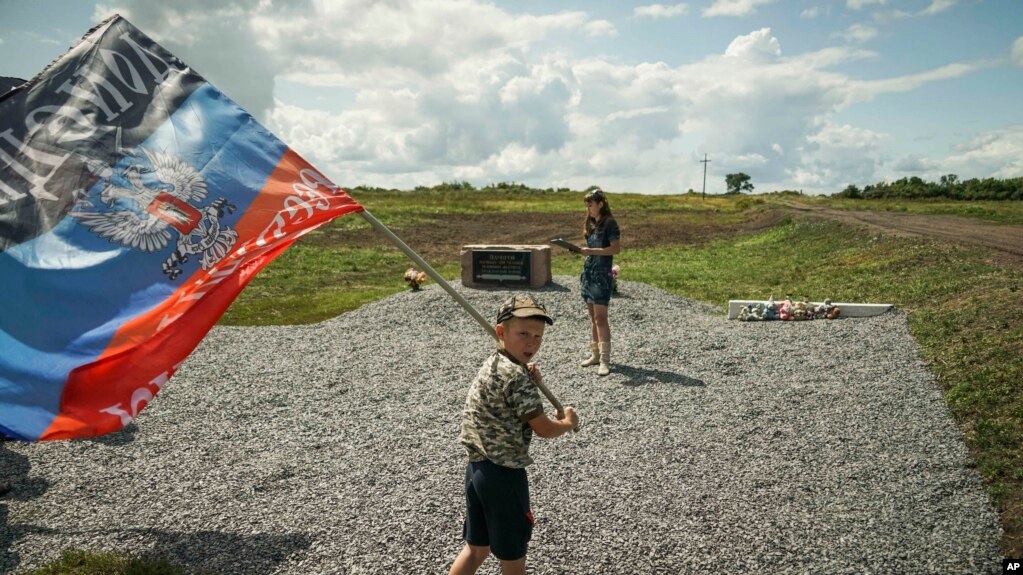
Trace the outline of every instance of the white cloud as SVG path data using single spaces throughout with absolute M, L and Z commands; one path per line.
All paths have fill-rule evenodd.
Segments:
M 686 83 L 678 89 L 688 97 L 684 110 L 683 134 L 695 136 L 719 159 L 718 167 L 731 166 L 728 171 L 742 170 L 754 176 L 755 181 L 783 181 L 787 166 L 798 163 L 807 145 L 806 134 L 819 132 L 820 127 L 845 99 L 843 79 L 823 68 L 829 64 L 845 60 L 834 51 L 826 55 L 808 55 L 798 58 L 783 58 L 779 41 L 766 28 L 735 39 L 724 54 L 680 70 L 681 81 Z
M 847 7 L 854 10 L 859 10 L 872 5 L 882 5 L 886 4 L 887 0 L 847 0 Z
M 843 47 L 838 47 L 834 48 L 825 48 L 816 52 L 807 53 L 796 56 L 792 58 L 791 62 L 797 62 L 805 68 L 815 70 L 821 70 L 845 63 L 857 61 L 873 59 L 878 56 L 876 52 L 859 48 Z
M 689 10 L 689 6 L 683 3 L 681 4 L 675 4 L 671 5 L 657 4 L 635 7 L 632 14 L 636 17 L 646 17 L 655 19 L 664 18 L 671 18 L 687 14 Z
M 912 91 L 928 83 L 959 78 L 973 72 L 992 65 L 988 63 L 965 64 L 959 63 L 947 65 L 920 73 L 871 81 L 852 81 L 848 83 L 849 88 L 847 92 L 849 99 L 848 103 L 857 102 L 866 102 L 883 93 L 895 93 Z
M 530 67 L 511 60 L 495 66 L 458 65 L 447 74 L 419 82 L 416 88 L 363 87 L 351 108 L 338 116 L 302 110 L 294 106 L 279 105 L 273 114 L 274 131 L 308 157 L 339 165 L 332 173 L 346 173 L 353 165 L 370 174 L 445 172 L 471 173 L 471 166 L 513 166 L 512 157 L 537 157 L 555 152 L 565 145 L 570 136 L 566 111 L 574 95 L 564 76 L 563 61 L 551 58 Z M 374 157 L 380 161 L 367 162 Z
M 962 0 L 931 0 L 930 4 L 926 7 L 916 12 L 910 12 L 905 10 L 895 9 L 888 11 L 883 11 L 875 12 L 873 16 L 876 21 L 881 22 L 891 22 L 921 16 L 932 16 L 946 11 L 954 7 L 959 4 Z M 872 3 L 872 0 L 860 0 L 860 3 L 864 5 Z M 886 3 L 885 1 L 876 2 L 882 5 Z
M 873 39 L 880 33 L 875 27 L 869 25 L 856 23 L 851 25 L 843 32 L 833 35 L 844 39 L 848 42 L 863 43 Z
M 877 52 L 851 46 L 826 47 L 816 51 L 787 56 L 769 27 L 732 38 L 725 50 L 676 67 L 665 63 L 628 63 L 616 59 L 537 49 L 549 42 L 573 36 L 582 45 L 604 44 L 588 38 L 617 36 L 615 25 L 577 10 L 547 15 L 514 13 L 474 0 L 398 0 L 386 3 L 369 0 L 238 0 L 209 7 L 205 0 L 158 4 L 151 0 L 122 0 L 117 8 L 146 31 L 161 30 L 158 40 L 231 95 L 241 94 L 249 111 L 266 110 L 267 126 L 341 185 L 411 187 L 456 179 L 481 184 L 510 179 L 541 186 L 629 185 L 636 191 L 676 192 L 701 188 L 704 150 L 710 154 L 708 193 L 726 172 L 744 171 L 752 175 L 758 191 L 794 186 L 832 193 L 851 183 L 872 183 L 894 165 L 885 155 L 888 136 L 834 121 L 837 112 L 889 92 L 906 92 L 934 82 L 963 77 L 986 64 L 950 64 L 910 75 L 861 81 L 842 72 L 843 64 L 878 58 Z M 289 89 L 311 88 L 344 101 L 343 112 L 315 110 L 316 101 L 273 100 L 274 83 L 284 78 Z M 1016 142 L 1017 135 L 1005 133 L 990 141 L 973 141 L 950 157 L 1019 164 L 994 142 Z M 716 1 L 703 15 L 747 15 L 767 0 Z M 637 20 L 686 15 L 686 4 L 651 4 L 633 10 Z M 871 26 L 846 29 L 851 39 L 869 39 Z M 1014 62 L 1023 65 L 1022 37 L 1013 44 Z M 883 2 L 859 0 L 857 10 Z
M 283 137 L 309 158 L 336 166 L 327 173 L 361 174 L 360 184 L 368 178 L 386 178 L 390 185 L 416 177 L 442 181 L 477 177 L 486 180 L 535 178 L 547 186 L 552 182 L 605 183 L 661 174 L 656 188 L 668 192 L 700 187 L 701 164 L 678 158 L 677 145 L 682 140 L 711 151 L 714 169 L 747 171 L 768 191 L 773 181 L 834 192 L 852 181 L 874 182 L 885 136 L 849 126 L 832 126 L 828 118 L 851 102 L 865 100 L 885 91 L 905 90 L 967 70 L 937 70 L 911 77 L 859 83 L 827 69 L 844 62 L 874 57 L 871 51 L 834 48 L 783 58 L 780 42 L 765 28 L 733 39 L 724 53 L 687 66 L 672 67 L 663 63 L 630 65 L 597 59 L 576 61 L 552 56 L 533 62 L 514 50 L 495 60 L 466 60 L 430 80 L 420 80 L 419 89 L 363 88 L 353 109 L 337 116 L 304 118 L 300 111 L 282 106 L 274 115 Z
M 928 172 L 937 170 L 937 165 L 933 160 L 914 154 L 912 154 L 893 161 L 890 166 L 890 173 L 884 177 L 878 179 L 875 181 L 888 181 L 898 179 L 901 177 L 914 176 L 920 177 L 922 175 L 926 176 Z
M 975 137 L 969 141 L 954 147 L 951 154 L 940 162 L 940 173 L 955 173 L 962 179 L 977 177 L 1013 178 L 1023 177 L 1023 125 L 1016 125 L 1001 129 L 989 131 Z M 940 177 L 939 173 L 933 177 Z
M 507 180 L 520 181 L 540 174 L 550 167 L 543 160 L 542 156 L 535 147 L 528 147 L 514 142 L 509 144 L 486 160 L 480 167 L 481 171 L 489 178 L 502 181 Z
M 891 161 L 884 176 L 876 181 L 890 180 L 911 176 L 916 176 L 929 181 L 939 181 L 942 175 L 956 174 L 960 180 L 991 177 L 1007 179 L 1023 177 L 1023 125 L 1014 125 L 1001 129 L 988 131 L 975 136 L 964 142 L 952 147 L 951 152 L 945 158 L 930 158 L 914 154 L 910 154 Z
M 878 182 L 878 171 L 884 160 L 883 148 L 889 139 L 888 135 L 844 124 L 838 125 L 827 122 L 817 133 L 809 135 L 806 139 L 807 145 L 802 158 L 802 163 L 797 169 L 801 175 L 797 180 L 802 179 L 802 185 L 809 185 L 808 176 L 813 175 L 815 185 L 822 186 L 838 191 L 850 183 L 861 185 Z
M 713 4 L 703 10 L 702 14 L 704 17 L 723 16 L 746 16 L 755 13 L 757 6 L 772 3 L 776 0 L 714 0 Z
M 1023 67 L 1023 36 L 1021 36 L 1015 40 L 1011 47 L 1011 61 L 1017 66 Z
M 819 6 L 813 6 L 803 10 L 800 15 L 801 18 L 806 19 L 814 19 L 819 16 L 821 11 Z
M 753 62 L 764 61 L 770 61 L 778 58 L 781 54 L 780 44 L 776 38 L 772 36 L 769 28 L 763 28 L 747 35 L 737 37 L 730 43 L 725 52 L 724 56 Z
M 240 0 L 211 4 L 202 0 L 186 0 L 172 3 L 149 0 L 121 0 L 114 4 L 97 6 L 97 17 L 119 11 L 260 118 L 273 104 L 274 77 L 287 75 L 295 81 L 354 88 L 381 81 L 403 86 L 448 73 L 462 62 L 487 60 L 517 54 L 549 34 L 577 32 L 587 36 L 610 36 L 617 33 L 611 23 L 591 20 L 585 13 L 577 11 L 538 16 L 511 14 L 491 5 L 468 0 L 431 0 L 384 3 L 360 0 L 268 2 L 261 0 Z
M 911 18 L 915 15 L 912 13 L 900 10 L 893 10 L 891 11 L 881 11 L 873 13 L 873 19 L 878 22 L 883 23 L 888 23 Z
M 586 23 L 582 28 L 587 36 L 592 38 L 607 37 L 614 37 L 618 35 L 618 32 L 614 24 L 606 20 L 594 20 Z
M 931 4 L 920 13 L 924 15 L 931 15 L 943 12 L 953 7 L 959 3 L 959 0 L 932 0 Z
M 898 9 L 894 9 L 886 11 L 878 11 L 873 14 L 873 18 L 877 21 L 886 23 L 911 18 L 915 16 L 932 16 L 946 11 L 954 7 L 959 4 L 962 0 L 931 0 L 929 5 L 921 10 L 914 12 Z M 887 5 L 887 0 L 847 0 L 847 5 L 850 9 L 859 10 L 866 8 L 873 5 L 882 6 Z

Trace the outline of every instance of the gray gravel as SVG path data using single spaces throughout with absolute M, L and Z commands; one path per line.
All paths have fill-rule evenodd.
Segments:
M 549 387 L 582 415 L 582 431 L 553 440 L 535 439 L 530 477 L 536 527 L 528 561 L 536 574 L 742 573 L 1000 573 L 1000 526 L 970 457 L 899 311 L 875 318 L 828 321 L 747 323 L 726 320 L 721 309 L 677 297 L 643 284 L 621 281 L 622 296 L 611 303 L 614 372 L 604 379 L 577 364 L 587 353 L 588 328 L 575 277 L 560 276 L 540 293 L 557 319 L 538 358 Z M 463 453 L 456 439 L 467 385 L 494 343 L 438 285 L 400 294 L 322 323 L 302 327 L 215 328 L 137 421 L 123 432 L 92 440 L 0 445 L 0 480 L 10 480 L 13 491 L 0 501 L 0 572 L 21 571 L 54 559 L 66 548 L 162 554 L 193 572 L 221 574 L 443 574 L 461 547 Z M 487 318 L 510 291 L 456 288 Z M 500 572 L 492 559 L 480 573 Z

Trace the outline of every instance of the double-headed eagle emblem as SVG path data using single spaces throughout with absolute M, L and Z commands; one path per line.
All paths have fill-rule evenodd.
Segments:
M 238 233 L 220 221 L 223 216 L 236 208 L 223 197 L 204 207 L 194 207 L 207 197 L 207 184 L 196 169 L 178 157 L 141 148 L 139 152 L 130 151 L 123 161 L 112 167 L 103 166 L 96 172 L 101 178 L 99 192 L 79 199 L 70 214 L 94 233 L 112 242 L 145 252 L 155 252 L 165 249 L 177 233 L 176 248 L 163 263 L 163 272 L 173 280 L 183 272 L 178 266 L 188 261 L 191 255 L 200 254 L 201 268 L 208 270 L 225 256 L 237 241 Z

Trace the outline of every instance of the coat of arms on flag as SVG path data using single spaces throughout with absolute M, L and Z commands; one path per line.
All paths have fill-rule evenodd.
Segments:
M 94 187 L 91 197 L 80 198 L 69 214 L 96 234 L 124 246 L 148 252 L 162 251 L 172 242 L 175 248 L 161 266 L 170 279 L 176 279 L 183 271 L 178 265 L 187 261 L 190 256 L 199 254 L 202 269 L 207 270 L 226 256 L 237 241 L 239 235 L 220 220 L 236 208 L 226 198 L 220 197 L 206 205 L 193 205 L 206 199 L 207 191 L 205 180 L 197 170 L 179 157 L 143 149 L 138 156 L 128 152 L 120 166 L 102 169 L 100 185 Z

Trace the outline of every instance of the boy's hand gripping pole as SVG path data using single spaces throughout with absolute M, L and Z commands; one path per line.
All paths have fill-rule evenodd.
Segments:
M 448 284 L 446 280 L 413 250 L 371 214 L 366 209 L 358 213 L 377 230 L 386 237 L 419 266 L 459 304 L 496 340 L 497 336 L 495 329 L 469 303 Z M 543 383 L 534 379 L 536 386 L 556 410 L 563 413 L 564 409 L 561 403 Z

